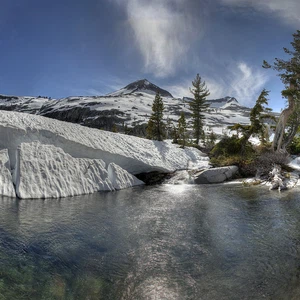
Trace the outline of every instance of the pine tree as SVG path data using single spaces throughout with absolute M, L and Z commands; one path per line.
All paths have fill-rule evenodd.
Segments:
M 293 40 L 291 43 L 293 50 L 290 50 L 286 48 L 282 48 L 287 55 L 291 56 L 290 59 L 286 60 L 275 58 L 275 61 L 273 65 L 271 65 L 265 61 L 263 63 L 263 68 L 272 68 L 280 73 L 278 74 L 282 81 L 285 86 L 285 90 L 282 91 L 282 96 L 288 99 L 288 106 L 282 111 L 278 122 L 276 127 L 275 134 L 273 141 L 273 149 L 276 151 L 285 151 L 285 149 L 288 144 L 284 142 L 284 138 L 287 124 L 290 117 L 295 111 L 297 108 L 297 102 L 299 102 L 300 96 L 300 34 L 300 30 L 296 30 L 298 31 L 293 35 Z
M 187 126 L 186 122 L 185 115 L 182 111 L 179 119 L 178 122 L 178 135 L 181 143 L 183 147 L 184 148 L 186 144 L 187 132 Z
M 117 124 L 113 124 L 112 129 L 111 131 L 115 133 L 118 133 L 118 129 L 116 125 Z
M 216 139 L 217 141 L 217 136 L 214 132 L 213 130 L 212 130 L 209 135 L 207 140 L 208 144 L 207 142 L 209 148 L 213 148 L 215 145 Z
M 164 137 L 164 130 L 163 115 L 164 105 L 162 99 L 162 98 L 158 92 L 157 91 L 152 107 L 152 113 L 148 122 L 147 131 L 147 138 L 155 140 L 162 141 Z
M 250 113 L 250 125 L 242 125 L 238 123 L 234 125 L 227 127 L 231 130 L 237 131 L 237 136 L 242 135 L 241 140 L 241 146 L 245 145 L 248 141 L 251 135 L 257 135 L 263 145 L 266 141 L 266 126 L 264 123 L 264 119 L 273 119 L 274 121 L 274 116 L 270 114 L 271 109 L 267 107 L 268 103 L 267 97 L 270 92 L 265 89 L 263 89 Z
M 173 128 L 171 119 L 168 117 L 166 122 L 165 129 L 165 134 L 167 139 L 169 139 L 172 135 L 172 130 Z
M 197 73 L 196 78 L 192 82 L 193 88 L 190 89 L 191 93 L 194 95 L 194 99 L 190 102 L 190 108 L 192 112 L 192 121 L 194 133 L 194 136 L 196 140 L 196 143 L 198 146 L 200 138 L 203 136 L 204 115 L 203 112 L 205 112 L 209 106 L 206 101 L 206 97 L 210 94 L 205 84 L 205 81 L 202 81 L 201 77 Z
M 265 89 L 263 89 L 250 113 L 250 119 L 249 138 L 251 134 L 258 135 L 262 144 L 266 143 L 266 126 L 264 123 L 264 119 L 274 119 L 274 116 L 270 115 L 270 113 L 271 109 L 265 106 L 268 105 L 268 101 L 267 97 L 269 93 L 270 92 Z
M 177 129 L 174 125 L 172 133 L 173 139 L 173 141 L 172 141 L 174 144 L 178 144 L 179 135 L 178 134 L 178 127 Z

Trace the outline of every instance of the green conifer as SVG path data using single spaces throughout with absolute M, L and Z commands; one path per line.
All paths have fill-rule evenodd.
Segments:
M 162 98 L 158 92 L 157 91 L 152 107 L 152 113 L 148 122 L 147 131 L 147 138 L 155 140 L 162 141 L 164 137 L 164 128 L 163 117 L 164 105 L 162 99 Z
M 210 95 L 209 91 L 206 86 L 205 81 L 202 81 L 201 77 L 197 74 L 195 79 L 192 82 L 193 88 L 190 89 L 191 93 L 194 95 L 194 99 L 190 102 L 190 108 L 192 112 L 192 121 L 194 133 L 195 140 L 196 144 L 199 144 L 199 141 L 202 136 L 203 138 L 203 128 L 205 116 L 203 113 L 206 111 L 209 106 L 210 105 L 206 102 L 206 98 L 209 94 Z
M 182 111 L 179 119 L 178 122 L 178 135 L 181 143 L 183 147 L 184 148 L 186 144 L 187 132 L 187 126 L 186 122 L 185 115 Z

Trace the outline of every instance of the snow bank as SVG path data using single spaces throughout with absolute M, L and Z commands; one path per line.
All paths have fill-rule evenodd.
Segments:
M 185 169 L 188 164 L 203 162 L 203 166 L 208 165 L 208 159 L 198 150 L 193 148 L 187 149 L 181 149 L 169 143 L 149 140 L 127 135 L 109 132 L 51 119 L 35 115 L 6 111 L 0 111 L 0 149 L 8 148 L 12 167 L 13 169 L 15 165 L 15 153 L 19 145 L 23 142 L 32 142 L 37 140 L 44 144 L 51 144 L 62 149 L 75 158 L 79 158 L 102 159 L 107 165 L 112 162 L 115 163 L 132 174 L 154 171 L 172 172 L 178 169 Z
M 29 198 L 54 198 L 71 196 L 92 193 L 98 191 L 111 191 L 118 189 L 126 188 L 143 183 L 120 167 L 111 164 L 108 171 L 105 168 L 105 163 L 99 159 L 92 159 L 74 158 L 68 154 L 66 154 L 63 150 L 52 145 L 44 145 L 39 142 L 22 143 L 17 152 L 17 162 L 14 177 L 16 188 L 16 192 L 19 197 L 24 199 Z
M 15 191 L 13 184 L 12 178 L 8 153 L 7 149 L 5 149 L 0 151 L 0 195 L 11 197 L 15 197 L 16 196 Z
M 196 167 L 207 167 L 210 160 L 198 150 L 193 148 L 182 149 L 168 142 L 161 142 L 148 140 L 126 135 L 113 133 L 38 116 L 8 111 L 0 111 L 0 149 L 7 149 L 0 158 L 2 171 L 1 177 L 3 181 L 2 194 L 14 195 L 11 179 L 11 170 L 13 170 L 13 179 L 17 196 L 21 198 L 56 198 L 91 193 L 98 191 L 110 191 L 134 186 L 143 183 L 130 174 L 154 171 L 171 172 L 176 170 Z
M 296 170 L 300 170 L 300 157 L 297 157 L 291 161 L 289 161 L 291 162 L 287 165 L 294 169 Z
M 113 186 L 116 190 L 125 189 L 132 186 L 141 185 L 145 183 L 138 179 L 134 176 L 130 174 L 119 166 L 113 163 L 110 163 L 108 167 L 108 174 L 110 181 L 111 181 Z

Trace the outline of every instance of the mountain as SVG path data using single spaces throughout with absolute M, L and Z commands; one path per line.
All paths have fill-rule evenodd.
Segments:
M 134 82 L 129 84 L 123 88 L 115 92 L 109 94 L 106 96 L 118 96 L 129 95 L 133 93 L 145 92 L 146 93 L 155 95 L 158 91 L 162 97 L 169 97 L 173 98 L 172 94 L 165 90 L 157 86 L 150 82 L 146 79 L 141 79 L 143 80 L 138 80 Z
M 118 91 L 105 96 L 83 96 L 69 97 L 57 100 L 45 97 L 11 96 L 0 95 L 0 110 L 8 110 L 33 114 L 69 122 L 76 123 L 86 126 L 111 131 L 116 130 L 119 132 L 144 137 L 146 133 L 146 126 L 152 111 L 152 105 L 156 91 L 160 92 L 162 96 L 165 108 L 164 113 L 164 120 L 170 129 L 177 125 L 177 122 L 181 112 L 185 113 L 186 119 L 189 126 L 191 126 L 191 112 L 189 108 L 189 102 L 192 98 L 185 97 L 182 99 L 173 98 L 169 92 L 162 89 L 145 79 L 133 82 L 122 89 Z M 208 133 L 212 130 L 219 135 L 223 134 L 228 125 L 232 125 L 236 123 L 245 124 L 249 124 L 249 117 L 250 109 L 246 107 L 241 106 L 235 98 L 231 97 L 225 97 L 225 98 L 209 100 L 210 107 L 205 114 L 205 129 Z
M 243 108 L 247 110 L 249 108 L 241 106 L 237 99 L 236 98 L 227 96 L 227 97 L 222 98 L 218 99 L 211 99 L 207 100 L 207 102 L 210 106 L 210 108 L 214 108 L 218 109 L 219 108 L 223 109 L 228 108 L 232 109 L 236 108 L 238 109 Z M 189 97 L 184 97 L 183 99 L 188 102 L 194 99 Z

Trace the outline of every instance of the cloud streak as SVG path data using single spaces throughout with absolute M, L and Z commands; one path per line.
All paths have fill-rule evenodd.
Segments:
M 300 13 L 299 15 L 300 8 L 300 4 L 299 0 L 284 0 L 286 1 L 278 0 L 225 0 L 221 0 L 221 2 L 227 5 L 234 6 L 243 7 L 247 6 L 252 7 L 259 11 L 270 13 L 274 13 L 274 14 L 279 16 L 284 22 L 293 26 L 299 26 L 300 22 Z
M 268 78 L 262 70 L 254 69 L 250 67 L 244 62 L 237 63 L 237 70 L 235 75 L 231 83 L 230 82 L 230 87 L 228 92 L 241 101 L 244 105 L 251 105 L 256 99 L 261 91 L 268 80 Z
M 195 18 L 191 12 L 191 5 L 187 4 L 192 0 L 123 0 L 125 1 L 115 0 L 119 4 L 124 6 L 126 10 L 129 24 L 133 34 L 135 43 L 140 51 L 143 57 L 145 72 L 151 73 L 158 77 L 166 77 L 174 74 L 179 67 L 184 64 L 188 52 L 192 44 L 201 37 L 202 33 L 201 26 L 198 24 L 201 17 Z

